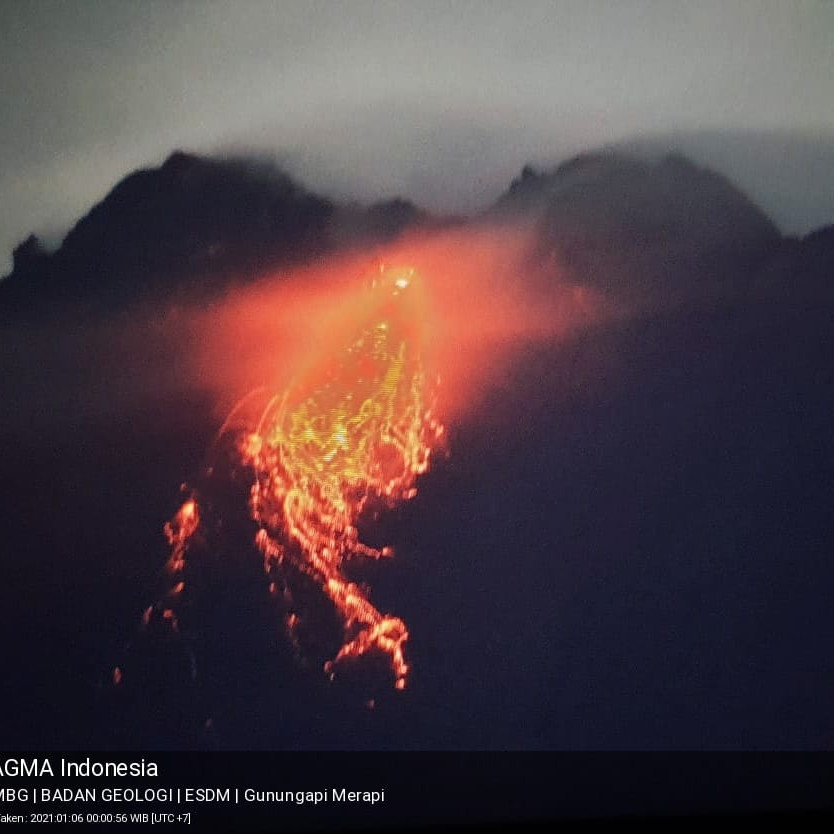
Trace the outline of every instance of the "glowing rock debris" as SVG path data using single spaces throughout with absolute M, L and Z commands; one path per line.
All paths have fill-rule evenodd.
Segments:
M 291 636 L 302 624 L 304 612 L 295 608 L 292 596 L 293 577 L 305 576 L 335 610 L 343 631 L 341 648 L 324 665 L 324 672 L 334 678 L 340 665 L 374 653 L 388 659 L 396 688 L 405 688 L 409 668 L 402 649 L 408 637 L 407 625 L 398 617 L 380 612 L 370 600 L 365 587 L 350 580 L 345 572 L 346 562 L 355 557 L 378 559 L 392 556 L 391 548 L 373 548 L 362 542 L 356 525 L 370 514 L 415 496 L 415 479 L 424 472 L 444 430 L 432 411 L 431 391 L 421 359 L 422 283 L 415 269 L 381 266 L 361 289 L 354 314 L 348 316 L 349 337 L 337 348 L 313 359 L 297 373 L 293 384 L 270 400 L 257 423 L 235 435 L 236 456 L 252 475 L 249 509 L 256 530 L 254 544 L 263 556 L 266 579 L 273 594 L 281 587 L 287 607 L 286 623 Z M 176 593 L 182 586 L 190 542 L 202 523 L 197 496 L 191 496 L 164 529 L 172 550 L 168 563 Z

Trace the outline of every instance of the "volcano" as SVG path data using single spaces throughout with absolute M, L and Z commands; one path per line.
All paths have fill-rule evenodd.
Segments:
M 32 239 L 16 251 L 14 273 L 0 283 L 4 512 L 1 518 L 4 633 L 27 638 L 4 641 L 4 737 L 16 747 L 408 749 L 817 748 L 830 746 L 834 671 L 824 646 L 833 624 L 827 596 L 832 528 L 831 228 L 789 238 L 725 178 L 676 157 L 654 163 L 590 153 L 546 173 L 529 169 L 489 212 L 466 221 L 433 218 L 404 202 L 366 209 L 314 195 L 285 175 L 179 153 L 160 168 L 130 175 L 49 254 Z

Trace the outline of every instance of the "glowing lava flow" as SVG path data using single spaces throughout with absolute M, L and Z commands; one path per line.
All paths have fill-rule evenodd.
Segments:
M 304 576 L 330 600 L 342 624 L 342 646 L 323 668 L 333 678 L 339 665 L 375 653 L 388 658 L 397 689 L 404 688 L 409 670 L 402 651 L 409 634 L 405 623 L 397 617 L 381 613 L 368 599 L 367 591 L 344 574 L 345 561 L 357 556 L 376 559 L 391 556 L 390 548 L 374 549 L 360 541 L 357 525 L 364 513 L 414 497 L 416 478 L 428 468 L 431 453 L 444 431 L 433 415 L 421 356 L 421 286 L 415 270 L 381 266 L 365 291 L 351 338 L 321 363 L 315 363 L 288 390 L 270 400 L 257 425 L 238 436 L 237 453 L 253 474 L 249 511 L 257 527 L 255 538 L 273 593 L 281 586 L 289 606 L 287 621 L 291 634 L 299 627 L 300 617 L 292 602 L 293 577 Z M 189 542 L 201 522 L 196 498 L 190 497 L 165 529 L 172 551 L 168 566 L 175 575 L 182 571 Z

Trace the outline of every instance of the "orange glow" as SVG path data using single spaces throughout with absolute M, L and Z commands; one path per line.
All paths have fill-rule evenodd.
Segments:
M 475 414 L 489 389 L 502 386 L 505 376 L 513 371 L 517 348 L 532 343 L 562 339 L 615 312 L 601 294 L 561 279 L 558 265 L 531 258 L 532 240 L 529 229 L 487 227 L 412 237 L 361 255 L 343 255 L 311 267 L 267 277 L 190 316 L 183 315 L 170 323 L 187 331 L 193 346 L 187 384 L 199 383 L 212 391 L 218 404 L 218 419 L 222 421 L 244 394 L 252 391 L 283 392 L 301 377 L 325 370 L 319 357 L 336 354 L 351 337 L 350 323 L 362 319 L 362 298 L 356 294 L 355 276 L 367 273 L 370 261 L 409 266 L 419 278 L 415 287 L 405 271 L 391 279 L 391 289 L 421 297 L 413 316 L 420 324 L 423 366 L 427 379 L 443 381 L 435 395 L 435 411 L 445 425 Z M 228 428 L 253 430 L 245 415 L 250 401 L 228 418 Z M 258 443 L 262 439 L 256 432 L 249 442 Z
M 283 571 L 286 562 L 318 583 L 341 617 L 346 640 L 334 658 L 325 664 L 325 671 L 333 678 L 339 665 L 376 650 L 389 657 L 396 686 L 403 687 L 408 670 L 402 649 L 409 632 L 401 619 L 381 613 L 369 600 L 366 593 L 343 575 L 342 564 L 355 555 L 376 559 L 391 556 L 391 548 L 374 549 L 360 542 L 356 524 L 368 504 L 389 505 L 415 496 L 414 479 L 427 470 L 432 446 L 442 433 L 432 413 L 420 354 L 422 302 L 420 280 L 414 269 L 380 266 L 350 312 L 350 328 L 340 350 L 314 357 L 282 396 L 273 398 L 261 416 L 257 432 L 244 435 L 239 453 L 253 468 L 257 477 L 251 493 L 251 512 L 259 527 L 254 541 L 263 554 L 267 573 Z M 301 617 L 294 611 L 287 619 L 290 630 L 297 627 Z
M 183 590 L 184 584 L 181 579 L 186 563 L 185 557 L 189 543 L 200 525 L 200 517 L 196 501 L 193 497 L 184 502 L 172 520 L 164 525 L 164 533 L 168 542 L 172 549 L 167 564 L 168 572 L 177 579 L 172 591 L 176 595 Z M 149 619 L 150 615 L 147 611 L 145 618 Z
M 269 594 L 286 607 L 283 620 L 297 647 L 310 615 L 296 592 L 295 584 L 312 585 L 338 616 L 343 639 L 323 666 L 330 678 L 363 657 L 379 656 L 388 661 L 396 690 L 405 688 L 410 669 L 403 650 L 410 634 L 403 620 L 374 606 L 366 587 L 351 580 L 345 568 L 352 558 L 392 558 L 391 547 L 372 547 L 361 540 L 359 531 L 371 514 L 417 496 L 416 480 L 428 469 L 431 457 L 445 442 L 446 424 L 464 421 L 477 410 L 487 389 L 502 385 L 518 347 L 531 341 L 559 339 L 612 312 L 602 298 L 583 288 L 561 283 L 530 258 L 529 232 L 494 228 L 406 239 L 380 252 L 370 271 L 367 256 L 345 256 L 293 273 L 270 277 L 173 322 L 193 341 L 189 381 L 213 392 L 225 418 L 215 442 L 231 441 L 235 468 L 251 474 L 248 513 L 256 528 L 253 542 L 263 560 Z M 204 526 L 202 500 L 196 493 L 187 498 L 164 530 L 171 549 L 167 567 L 172 578 L 168 600 L 184 592 L 189 546 Z M 358 275 L 367 275 L 366 287 L 357 287 Z
M 249 512 L 258 529 L 253 542 L 262 555 L 270 593 L 277 597 L 280 588 L 289 611 L 285 619 L 291 638 L 304 625 L 305 613 L 295 605 L 292 588 L 295 576 L 304 577 L 318 587 L 338 615 L 343 631 L 342 645 L 323 667 L 332 680 L 343 666 L 371 654 L 388 658 L 395 688 L 404 688 L 409 669 L 403 653 L 409 630 L 400 618 L 380 612 L 370 601 L 367 590 L 344 575 L 344 564 L 354 557 L 391 558 L 391 547 L 374 548 L 361 541 L 357 526 L 367 509 L 376 511 L 416 496 L 415 479 L 427 470 L 432 449 L 437 447 L 444 430 L 433 411 L 434 385 L 429 381 L 423 362 L 426 316 L 425 285 L 414 267 L 381 264 L 368 275 L 365 285 L 336 293 L 336 310 L 317 306 L 318 339 L 308 344 L 305 353 L 294 352 L 293 375 L 257 416 L 244 413 L 255 397 L 248 394 L 225 420 L 218 439 L 231 435 L 238 459 L 252 471 Z M 175 576 L 168 599 L 183 593 L 188 549 L 202 521 L 196 496 L 190 496 L 163 530 L 172 550 L 166 567 Z M 177 621 L 169 607 L 161 614 L 176 631 Z M 266 399 L 266 388 L 256 389 Z

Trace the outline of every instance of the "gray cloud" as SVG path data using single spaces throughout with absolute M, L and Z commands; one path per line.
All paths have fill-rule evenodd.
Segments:
M 7 259 L 13 245 L 32 231 L 59 234 L 130 169 L 159 162 L 176 146 L 206 152 L 236 148 L 276 154 L 315 187 L 367 198 L 403 193 L 435 209 L 471 212 L 493 199 L 526 160 L 552 162 L 583 149 L 646 134 L 740 131 L 796 131 L 834 137 L 834 47 L 834 4 L 825 2 L 561 2 L 240 2 L 57 3 L 32 1 L 0 9 L 0 145 L 3 149 L 0 253 Z M 786 183 L 771 187 L 770 156 L 760 166 L 737 164 L 743 186 L 753 193 L 783 195 L 781 224 L 802 230 L 828 209 L 818 194 L 831 193 L 834 173 L 818 180 L 813 155 L 799 153 L 797 186 L 785 193 Z M 701 144 L 705 161 L 726 162 L 724 146 Z

